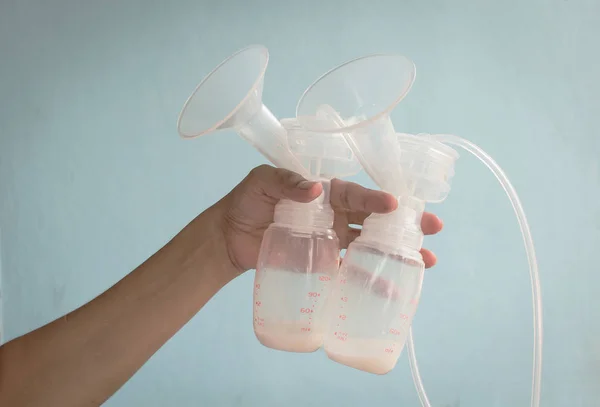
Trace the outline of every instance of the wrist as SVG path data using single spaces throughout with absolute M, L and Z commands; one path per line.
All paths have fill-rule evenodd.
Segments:
M 220 205 L 216 204 L 206 210 L 199 215 L 185 228 L 180 233 L 180 237 L 190 249 L 188 250 L 189 256 L 189 261 L 193 268 L 207 274 L 215 282 L 223 286 L 240 274 L 238 268 L 234 265 L 228 252 L 227 243 L 224 231 L 224 216 Z

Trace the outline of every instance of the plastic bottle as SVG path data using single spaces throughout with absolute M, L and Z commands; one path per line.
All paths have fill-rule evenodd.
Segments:
M 331 287 L 331 282 L 336 279 L 339 263 L 339 241 L 333 229 L 333 211 L 329 203 L 329 182 L 323 181 L 323 194 L 312 203 L 306 204 L 285 200 L 281 201 L 276 205 L 273 224 L 268 227 L 263 238 L 256 271 L 254 287 L 254 331 L 259 341 L 264 345 L 274 349 L 295 352 L 312 352 L 320 348 L 323 342 L 323 335 L 326 327 L 324 317 L 327 313 L 327 301 Z
M 401 135 L 402 158 L 399 162 L 412 194 L 398 197 L 398 208 L 390 214 L 372 214 L 365 220 L 361 235 L 349 246 L 340 269 L 340 277 L 336 285 L 334 299 L 334 318 L 325 342 L 325 350 L 330 359 L 354 368 L 377 374 L 385 374 L 393 369 L 405 345 L 411 324 L 419 303 L 424 273 L 424 264 L 420 251 L 424 237 L 420 225 L 426 202 L 439 202 L 445 198 L 450 188 L 449 182 L 454 172 L 453 165 L 458 156 L 454 150 L 440 143 L 425 143 L 410 135 Z

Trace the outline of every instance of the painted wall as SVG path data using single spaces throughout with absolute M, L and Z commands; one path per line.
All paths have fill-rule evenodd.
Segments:
M 4 0 L 0 5 L 0 222 L 2 233 L 1 262 L 6 340 L 21 335 L 75 308 L 99 294 L 148 257 L 197 214 L 230 190 L 251 168 L 265 161 L 233 133 L 186 142 L 178 138 L 174 127 L 181 104 L 203 75 L 230 53 L 250 43 L 266 43 L 272 56 L 265 87 L 265 102 L 279 117 L 291 117 L 301 91 L 324 71 L 348 59 L 372 52 L 401 52 L 415 60 L 419 74 L 411 94 L 393 114 L 397 129 L 407 132 L 445 132 L 458 134 L 480 144 L 505 168 L 520 194 L 534 233 L 542 273 L 545 319 L 543 406 L 597 406 L 600 401 L 600 279 L 595 255 L 600 244 L 600 141 L 597 132 L 600 103 L 600 24 L 600 3 L 594 0 L 468 1 L 354 1 L 254 2 L 173 0 L 169 2 L 133 0 L 81 1 Z M 529 403 L 532 332 L 531 304 L 526 262 L 516 221 L 502 192 L 482 165 L 463 153 L 451 195 L 444 204 L 430 208 L 445 218 L 446 232 L 425 242 L 439 254 L 440 264 L 427 274 L 422 304 L 414 326 L 421 369 L 431 399 L 435 406 L 525 406 Z M 112 406 L 366 406 L 417 406 L 405 354 L 392 374 L 380 378 L 330 363 L 322 353 L 303 355 L 278 353 L 259 346 L 251 329 L 251 272 L 224 289 L 130 381 L 105 405 Z M 372 186 L 363 173 L 355 179 Z

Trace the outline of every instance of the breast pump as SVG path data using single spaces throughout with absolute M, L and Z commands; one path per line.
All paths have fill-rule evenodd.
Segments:
M 416 77 L 413 61 L 399 55 L 374 55 L 355 59 L 327 72 L 306 90 L 298 103 L 296 119 L 286 119 L 280 124 L 261 102 L 263 79 L 268 57 L 266 48 L 254 46 L 238 52 L 223 63 L 201 83 L 184 107 L 178 125 L 181 136 L 192 137 L 223 128 L 234 128 L 277 166 L 295 171 L 312 180 L 323 180 L 324 193 L 309 205 L 283 201 L 275 209 L 275 221 L 265 233 L 256 273 L 254 292 L 254 329 L 261 343 L 275 349 L 304 352 L 317 350 L 323 343 L 329 359 L 374 374 L 385 374 L 393 369 L 405 344 L 414 381 L 422 406 L 430 406 L 418 369 L 411 327 L 417 308 L 423 283 L 424 263 L 419 251 L 423 240 L 420 224 L 426 203 L 440 203 L 448 196 L 458 154 L 450 145 L 461 147 L 475 156 L 493 172 L 508 196 L 518 219 L 528 258 L 533 302 L 534 326 L 534 349 L 531 406 L 538 407 L 540 402 L 542 353 L 542 324 L 540 282 L 532 236 L 518 196 L 504 173 L 492 158 L 471 142 L 453 135 L 408 134 L 396 133 L 389 113 L 408 93 Z M 357 161 L 379 187 L 397 197 L 399 207 L 391 214 L 372 214 L 365 220 L 361 235 L 349 246 L 338 272 L 338 241 L 332 229 L 333 213 L 328 203 L 329 179 L 357 173 Z M 332 169 L 322 170 L 322 162 Z
M 321 348 L 326 328 L 327 306 L 332 283 L 337 280 L 340 250 L 338 238 L 333 229 L 334 213 L 329 203 L 330 179 L 359 173 L 361 167 L 342 135 L 335 133 L 321 134 L 305 130 L 299 126 L 296 119 L 277 120 L 262 102 L 263 83 L 269 55 L 266 47 L 252 46 L 239 51 L 224 61 L 201 82 L 187 101 L 179 118 L 178 129 L 183 137 L 192 138 L 218 130 L 233 129 L 275 165 L 299 173 L 309 180 L 318 181 L 324 186 L 321 195 L 311 203 L 300 203 L 283 199 L 275 206 L 274 221 L 265 232 L 260 250 L 254 283 L 253 316 L 254 331 L 259 341 L 269 348 L 293 352 L 313 352 Z

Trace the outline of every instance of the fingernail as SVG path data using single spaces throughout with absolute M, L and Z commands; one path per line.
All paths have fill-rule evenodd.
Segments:
M 309 181 L 302 181 L 296 186 L 300 189 L 304 190 L 308 190 L 312 188 L 312 186 L 316 183 Z

